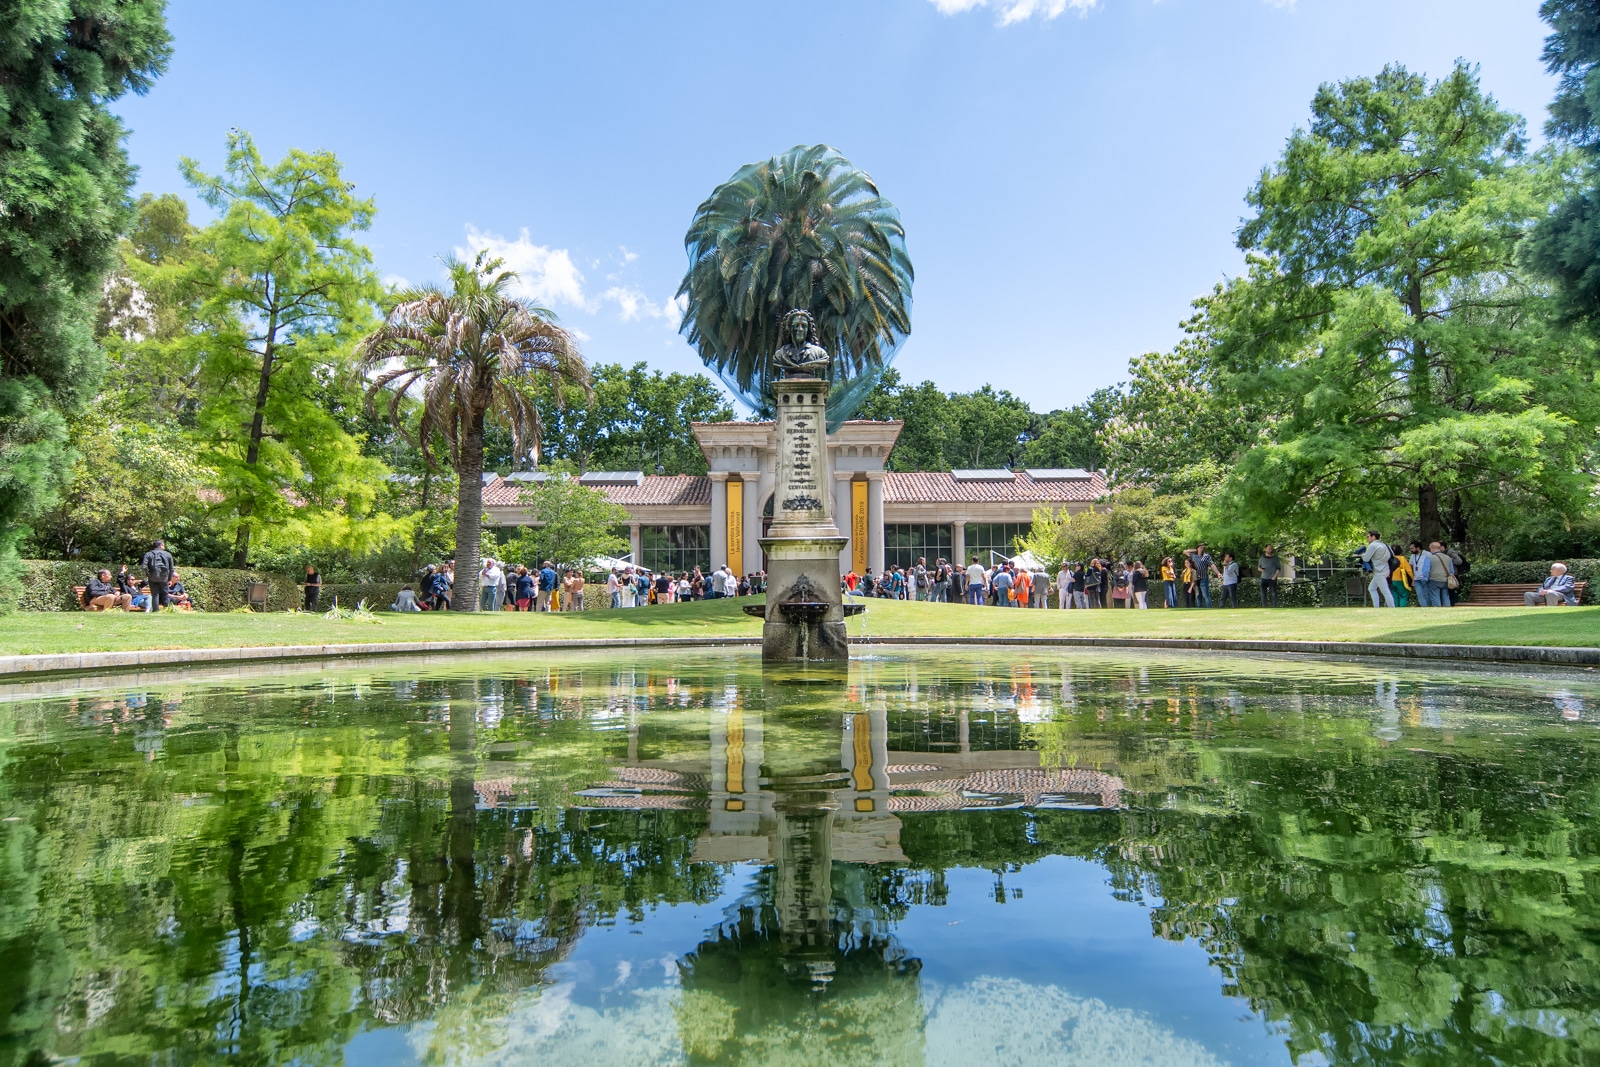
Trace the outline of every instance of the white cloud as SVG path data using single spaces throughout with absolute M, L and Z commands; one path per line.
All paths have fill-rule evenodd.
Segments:
M 619 286 L 608 289 L 601 299 L 617 304 L 621 320 L 628 321 L 639 319 L 662 320 L 669 326 L 675 329 L 681 321 L 687 302 L 686 297 L 674 297 L 658 305 L 642 291 L 636 288 Z
M 562 304 L 593 312 L 597 307 L 596 302 L 585 296 L 583 275 L 566 249 L 554 249 L 533 243 L 525 227 L 516 240 L 509 240 L 498 235 L 482 232 L 469 225 L 466 234 L 467 247 L 455 249 L 458 256 L 468 258 L 485 249 L 493 256 L 503 260 L 506 267 L 520 275 L 512 288 L 517 294 L 552 307 Z
M 1047 20 L 1056 18 L 1069 11 L 1082 16 L 1099 6 L 1099 0 L 930 0 L 942 14 L 952 15 L 983 7 L 993 7 L 998 11 L 998 24 L 1007 25 L 1029 20 L 1036 15 Z
M 480 231 L 469 225 L 466 230 L 466 247 L 455 250 L 458 257 L 469 258 L 486 250 L 519 276 L 513 287 L 514 293 L 554 308 L 558 303 L 594 315 L 608 305 L 614 305 L 621 321 L 658 322 L 673 330 L 678 329 L 687 303 L 686 298 L 674 296 L 658 303 L 636 286 L 612 285 L 596 296 L 586 290 L 584 275 L 576 265 L 569 250 L 534 244 L 525 228 L 515 240 Z M 637 254 L 622 248 L 624 267 L 639 258 Z M 613 282 L 619 274 L 610 274 L 606 279 Z

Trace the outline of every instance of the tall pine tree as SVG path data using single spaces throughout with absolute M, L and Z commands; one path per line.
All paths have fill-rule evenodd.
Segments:
M 128 91 L 143 93 L 163 70 L 171 50 L 162 0 L 0 0 L 0 289 L 0 575 L 9 570 L 29 519 L 52 503 L 70 467 L 67 422 L 95 392 L 104 364 L 93 337 L 97 304 L 104 278 L 115 264 L 118 238 L 131 217 L 129 195 L 134 173 L 122 145 L 125 130 L 108 105 Z

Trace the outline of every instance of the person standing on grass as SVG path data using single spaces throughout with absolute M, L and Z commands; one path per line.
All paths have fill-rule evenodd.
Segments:
M 1193 609 L 1197 604 L 1198 588 L 1197 590 L 1198 577 L 1192 555 L 1185 553 L 1181 577 L 1184 596 L 1184 607 Z
M 1089 599 L 1086 586 L 1087 574 L 1084 564 L 1080 562 L 1073 566 L 1071 574 L 1071 588 L 1072 604 L 1075 609 L 1086 611 L 1089 607 Z
M 991 584 L 995 597 L 997 606 L 1002 607 L 1011 606 L 1010 595 L 1013 585 L 1012 577 L 1003 565 L 997 568 L 991 580 Z
M 539 571 L 538 581 L 537 610 L 541 612 L 548 612 L 550 608 L 550 599 L 557 586 L 557 575 L 550 560 L 544 560 Z
M 304 596 L 304 611 L 313 611 L 317 610 L 322 584 L 322 578 L 313 564 L 306 564 L 303 586 Z
M 1100 584 L 1101 580 L 1100 561 L 1093 557 L 1083 569 L 1081 577 L 1076 579 L 1083 592 L 1083 607 L 1092 609 L 1100 607 Z
M 1063 561 L 1059 566 L 1056 578 L 1056 587 L 1058 599 L 1058 610 L 1067 610 L 1073 606 L 1072 572 L 1069 562 Z
M 1178 595 L 1178 576 L 1173 557 L 1168 556 L 1163 559 L 1160 569 L 1160 578 L 1163 584 L 1164 604 L 1165 608 L 1176 608 Z
M 1375 608 L 1384 607 L 1394 608 L 1395 602 L 1389 579 L 1393 555 L 1377 530 L 1368 530 L 1367 535 L 1367 544 L 1359 554 L 1360 561 L 1370 566 L 1372 577 L 1367 588 Z
M 1278 607 L 1278 579 L 1281 572 L 1281 560 L 1276 554 L 1275 546 L 1269 544 L 1264 547 L 1258 561 L 1261 607 Z
M 1421 555 L 1414 579 L 1420 607 L 1448 607 L 1447 592 L 1449 579 L 1454 576 L 1453 563 L 1445 553 L 1440 542 L 1436 541 L 1430 543 L 1428 552 Z
M 1222 607 L 1240 607 L 1238 595 L 1239 566 L 1232 553 L 1225 552 L 1223 558 L 1223 564 L 1221 572 Z
M 519 565 L 516 571 L 514 595 L 515 599 L 516 610 L 525 613 L 531 612 L 537 595 L 536 588 L 537 584 L 536 580 L 525 565 Z
M 1133 598 L 1133 605 L 1136 609 L 1147 610 L 1148 606 L 1147 599 L 1148 595 L 1149 573 L 1143 561 L 1136 561 L 1133 566 L 1132 572 L 1130 576 L 1130 587 Z
M 565 610 L 583 612 L 586 581 L 580 569 L 574 569 L 571 575 Z
M 968 603 L 973 606 L 981 605 L 984 596 L 986 580 L 985 572 L 977 556 L 973 556 L 970 564 L 966 571 L 966 591 Z
M 167 550 L 163 540 L 156 540 L 149 551 L 142 557 L 141 565 L 145 573 L 148 599 L 145 610 L 152 613 L 168 605 L 169 599 L 167 586 L 175 571 L 175 560 Z
M 1013 590 L 1015 598 L 1015 606 L 1022 608 L 1032 608 L 1032 575 L 1024 568 L 1018 568 L 1013 580 Z
M 1407 556 L 1395 550 L 1395 546 L 1391 546 L 1392 566 L 1390 577 L 1390 586 L 1397 606 L 1403 608 L 1409 605 L 1413 587 L 1414 573 Z
M 1195 548 L 1186 553 L 1192 561 L 1197 575 L 1196 588 L 1196 606 L 1211 609 L 1210 580 L 1213 575 L 1221 576 L 1213 559 L 1204 543 L 1199 543 Z

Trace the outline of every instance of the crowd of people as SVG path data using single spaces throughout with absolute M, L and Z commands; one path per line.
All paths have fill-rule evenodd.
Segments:
M 976 555 L 965 568 L 944 559 L 886 567 L 881 574 L 848 572 L 841 581 L 846 596 L 1041 609 L 1054 606 L 1060 609 L 1149 608 L 1153 581 L 1164 608 L 1212 608 L 1212 578 L 1219 581 L 1221 607 L 1239 607 L 1243 567 L 1230 551 L 1216 559 L 1203 542 L 1175 557 L 1164 557 L 1154 571 L 1143 561 L 1099 559 L 1061 564 L 1053 580 L 1042 565 L 1022 557 L 984 565 Z M 1470 565 L 1459 551 L 1442 541 L 1388 545 L 1377 530 L 1369 530 L 1366 545 L 1351 555 L 1369 577 L 1367 589 L 1374 607 L 1451 607 Z M 765 594 L 765 571 L 738 575 L 726 564 L 705 574 L 699 566 L 677 573 L 619 564 L 604 574 L 603 603 L 614 609 Z M 479 611 L 581 611 L 598 591 L 580 568 L 556 567 L 549 559 L 535 567 L 485 557 L 479 576 Z M 101 568 L 83 587 L 80 604 L 88 610 L 154 611 L 164 607 L 193 608 L 191 599 L 163 542 L 157 540 L 141 561 L 142 579 L 123 564 L 116 574 Z M 444 611 L 454 607 L 455 560 L 426 566 L 416 586 L 403 585 L 390 609 L 399 612 Z M 1576 582 L 1558 562 L 1538 590 L 1523 594 L 1527 605 L 1576 604 Z M 1270 544 L 1258 556 L 1255 571 L 1261 607 L 1277 607 L 1282 561 Z M 314 565 L 307 565 L 303 583 L 305 610 L 317 610 L 323 580 Z
M 591 605 L 599 583 L 591 581 L 580 568 L 557 567 L 549 559 L 534 567 L 485 557 L 479 576 L 479 611 L 580 611 Z M 611 568 L 604 576 L 603 603 L 615 609 L 753 595 L 766 592 L 765 571 L 737 576 L 727 564 L 706 574 L 699 567 L 676 573 L 626 565 Z M 409 612 L 450 610 L 453 606 L 456 562 L 452 560 L 426 567 L 419 581 L 420 591 L 405 585 L 390 610 Z
M 1148 609 L 1153 583 L 1164 607 L 1212 607 L 1211 578 L 1220 580 L 1220 606 L 1240 607 L 1241 566 L 1231 552 L 1216 560 L 1203 543 L 1174 557 L 1165 557 L 1154 571 L 1142 560 L 1093 559 L 1062 563 L 1053 580 L 1042 565 L 1022 557 L 984 565 L 977 555 L 964 568 L 939 557 L 931 568 L 923 557 L 910 567 L 895 565 L 876 576 L 870 566 L 861 576 L 852 571 L 843 577 L 845 592 L 853 596 L 1005 607 L 1074 609 L 1109 608 Z M 1257 559 L 1256 572 L 1262 606 L 1277 606 L 1282 561 L 1270 544 Z

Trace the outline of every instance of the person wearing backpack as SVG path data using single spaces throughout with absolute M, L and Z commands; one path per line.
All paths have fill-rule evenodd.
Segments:
M 1368 544 L 1357 554 L 1362 563 L 1370 567 L 1371 577 L 1368 588 L 1375 608 L 1384 607 L 1395 608 L 1395 600 L 1389 580 L 1393 555 L 1387 544 L 1383 542 L 1378 531 L 1370 529 L 1367 534 Z
M 148 598 L 146 612 L 153 612 L 168 605 L 169 601 L 167 585 L 175 570 L 175 562 L 173 557 L 166 549 L 164 541 L 156 540 L 151 548 L 142 559 L 141 564 L 146 576 Z

